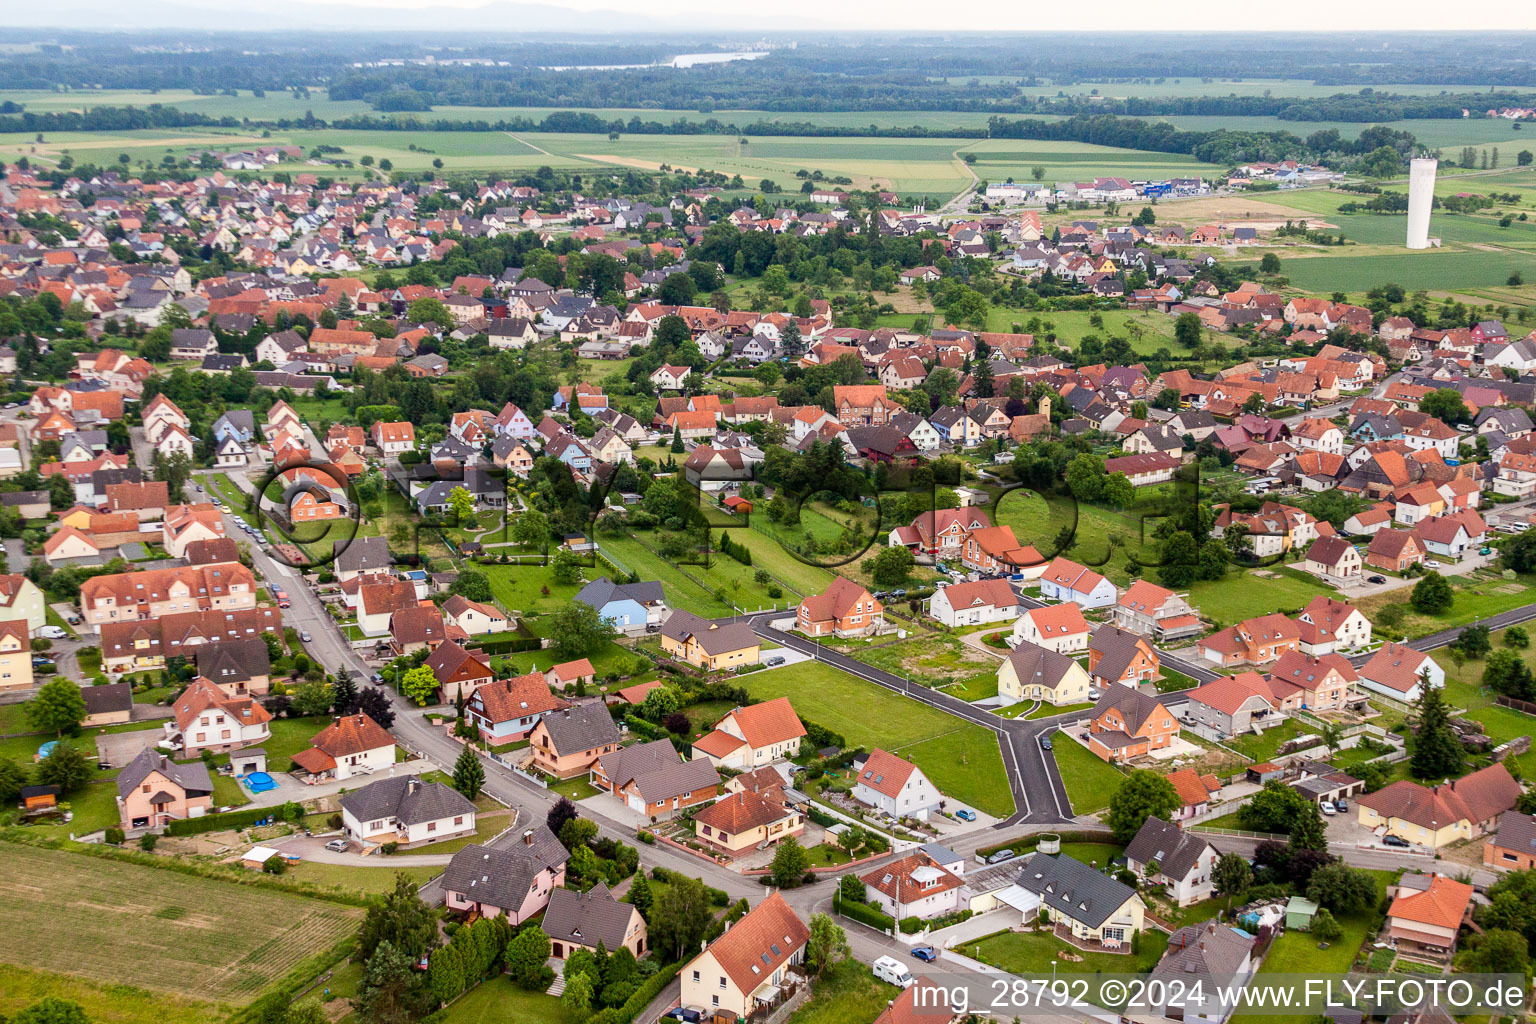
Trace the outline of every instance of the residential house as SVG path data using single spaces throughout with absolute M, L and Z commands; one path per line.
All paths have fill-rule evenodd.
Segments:
M 472 601 L 459 594 L 452 594 L 440 607 L 446 624 L 451 624 L 470 636 L 488 635 L 507 631 L 512 627 L 508 617 L 493 605 Z
M 1387 911 L 1386 934 L 1399 951 L 1444 956 L 1455 950 L 1460 929 L 1465 925 L 1471 925 L 1474 889 L 1472 885 L 1435 873 L 1430 875 L 1414 874 L 1405 875 L 1398 882 L 1393 900 Z
M 1315 712 L 1320 711 L 1342 710 L 1353 697 L 1351 685 L 1359 678 L 1353 666 L 1340 654 L 1329 654 L 1318 657 L 1306 655 L 1297 650 L 1284 652 L 1273 666 L 1269 677 L 1272 685 L 1283 683 L 1298 687 L 1301 692 L 1301 707 Z
M 1353 605 L 1318 594 L 1311 600 L 1298 617 L 1301 628 L 1300 649 L 1302 653 L 1319 656 L 1345 650 L 1353 650 L 1369 646 L 1372 636 L 1372 626 L 1369 620 Z
M 349 840 L 363 844 L 395 843 L 404 849 L 473 835 L 476 831 L 476 808 L 472 802 L 448 786 L 411 775 L 384 778 L 343 794 L 340 798 L 344 834 Z
M 1171 640 L 1197 634 L 1202 627 L 1197 613 L 1184 597 L 1143 579 L 1137 579 L 1110 609 L 1108 614 L 1111 622 L 1124 629 L 1161 640 Z
M 898 920 L 906 918 L 930 919 L 948 914 L 965 908 L 963 879 L 939 864 L 921 848 L 897 860 L 875 868 L 858 877 L 864 884 L 866 902 Z
M 1474 838 L 1494 828 L 1500 815 L 1513 807 L 1522 789 L 1502 763 L 1495 763 L 1459 779 L 1430 787 L 1406 780 L 1399 780 L 1373 793 L 1364 794 L 1356 799 L 1359 824 L 1379 834 L 1394 835 L 1415 844 L 1436 849 L 1456 841 Z
M 390 733 L 364 712 L 339 717 L 311 739 L 311 747 L 292 755 L 293 766 L 306 773 L 306 781 L 343 780 L 388 769 L 395 763 L 396 745 Z
M 1336 586 L 1346 586 L 1361 577 L 1363 570 L 1363 562 L 1359 550 L 1340 536 L 1319 537 L 1306 551 L 1304 566 L 1305 570 L 1321 577 Z
M 166 743 L 183 757 L 198 756 L 204 749 L 216 752 L 230 751 L 262 743 L 270 737 L 271 714 L 250 696 L 231 697 L 209 680 L 198 676 L 172 702 L 173 718 L 162 726 Z
M 1231 667 L 1244 664 L 1265 665 L 1277 660 L 1282 654 L 1299 649 L 1301 632 L 1299 624 L 1277 612 L 1243 621 L 1200 640 L 1196 645 L 1197 656 L 1219 667 Z
M 544 676 L 538 671 L 509 679 L 492 681 L 477 687 L 466 703 L 466 716 L 484 740 L 494 746 L 506 745 L 525 739 L 543 716 L 570 706 L 567 702 L 553 695 Z
M 662 653 L 710 671 L 721 671 L 758 664 L 761 642 L 747 622 L 716 622 L 682 610 L 674 610 L 661 625 L 660 634 Z
M 1528 870 L 1536 867 L 1536 817 L 1510 809 L 1499 816 L 1496 833 L 1487 840 L 1483 848 L 1482 860 L 1485 865 L 1508 870 Z
M 810 636 L 866 637 L 876 634 L 884 625 L 883 606 L 867 589 L 841 576 L 836 577 L 823 593 L 805 597 L 798 607 L 796 629 Z
M 1226 739 L 1250 733 L 1255 722 L 1266 727 L 1275 723 L 1277 714 L 1300 706 L 1299 694 L 1286 687 L 1272 685 L 1270 681 L 1253 670 L 1221 677 L 1183 692 L 1188 695 L 1182 713 L 1187 721 L 1219 739 Z
M 495 848 L 471 843 L 455 853 L 445 869 L 441 881 L 445 905 L 451 910 L 488 918 L 505 917 L 514 927 L 545 910 L 545 927 L 549 924 L 549 906 L 562 894 L 575 895 L 563 887 L 569 854 L 555 835 L 544 824 L 535 824 L 523 830 L 519 839 Z M 600 882 L 597 888 L 607 890 Z M 624 905 L 633 913 L 634 907 Z
M 1150 815 L 1126 849 L 1127 868 L 1136 874 L 1145 877 L 1154 885 L 1161 886 L 1177 906 L 1185 907 L 1209 898 L 1214 894 L 1214 868 L 1221 855 L 1202 836 L 1184 831 L 1180 826 Z
M 462 698 L 466 699 L 476 689 L 494 678 L 494 673 L 489 665 L 477 651 L 466 650 L 457 640 L 449 639 L 437 644 L 423 664 L 432 671 L 437 681 L 442 702 L 453 703 Z
M 533 767 L 557 779 L 566 779 L 589 773 L 598 758 L 619 748 L 621 737 L 604 702 L 591 702 L 544 713 L 528 734 Z
M 719 794 L 720 776 L 712 762 L 700 759 L 682 760 L 669 739 L 660 739 L 625 747 L 600 755 L 589 771 L 589 780 L 594 787 L 610 794 L 631 811 L 645 816 L 652 821 L 673 817 L 683 810 L 712 802 Z
M 604 576 L 584 586 L 573 599 L 594 607 L 601 617 L 610 621 L 623 633 L 643 633 L 648 625 L 659 625 L 667 615 L 662 586 L 659 582 L 649 581 L 627 584 L 619 584 Z
M 1102 689 L 1118 682 L 1133 687 L 1160 679 L 1160 657 L 1151 642 L 1143 635 L 1106 623 L 1092 633 L 1088 649 L 1090 683 Z
M 852 795 L 855 800 L 875 808 L 896 819 L 911 818 L 921 821 L 927 821 L 930 813 L 944 806 L 943 796 L 923 772 L 913 763 L 876 747 L 867 757 L 855 780 Z
M 716 802 L 697 811 L 694 816 L 695 837 L 710 847 L 733 858 L 804 833 L 804 819 L 799 811 L 784 800 L 782 778 L 773 768 L 766 768 L 730 779 L 730 790 Z M 780 785 L 754 789 L 744 780 L 765 771 L 780 780 Z
M 1372 534 L 1364 562 L 1374 568 L 1397 572 L 1405 572 L 1413 565 L 1423 562 L 1427 556 L 1422 542 L 1416 531 L 1404 531 L 1383 529 Z
M 1037 907 L 1054 927 L 1083 943 L 1096 943 L 1110 949 L 1121 949 L 1144 925 L 1145 903 L 1133 888 L 1067 856 L 1036 853 L 1021 868 L 1015 885 L 1034 897 Z
M 1085 610 L 1109 606 L 1116 602 L 1118 592 L 1111 581 L 1086 567 L 1058 556 L 1049 563 L 1040 578 L 1040 593 L 1043 600 L 1075 603 Z
M 744 770 L 754 769 L 781 759 L 789 759 L 798 755 L 806 731 L 786 696 L 760 703 L 735 708 L 714 725 L 712 731 L 692 742 L 693 759 L 708 758 L 715 766 Z
M 1068 654 L 1088 650 L 1090 628 L 1078 605 L 1071 603 L 1057 605 L 1026 610 L 1016 623 L 1008 639 L 1009 646 L 1029 643 L 1060 653 Z
M 204 816 L 213 809 L 213 783 L 206 765 L 200 760 L 179 764 L 160 752 L 147 748 L 140 751 L 119 774 L 116 780 L 118 819 L 123 829 L 158 829 L 175 820 Z
M 1443 687 L 1445 679 L 1445 669 L 1430 656 L 1405 645 L 1387 641 L 1357 671 L 1359 683 L 1363 687 L 1393 698 L 1406 704 L 1416 703 L 1422 694 L 1427 674 L 1428 685 L 1433 688 Z
M 1104 691 L 1089 716 L 1088 749 L 1105 761 L 1123 762 L 1171 745 L 1180 732 L 1177 718 L 1155 698 L 1130 687 L 1117 684 Z
M 998 694 L 1012 703 L 1024 700 L 1038 700 L 1060 707 L 1083 703 L 1089 699 L 1090 680 L 1087 672 L 1079 661 L 1069 656 L 1025 641 L 1016 645 L 998 671 Z
M 1235 994 L 1244 987 L 1256 969 L 1255 950 L 1257 939 L 1246 932 L 1213 919 L 1179 928 L 1170 937 L 1166 951 L 1149 973 L 1149 979 L 1171 988 L 1175 986 L 1186 995 L 1172 997 L 1166 1013 L 1169 1018 L 1182 1020 L 1187 1024 L 1224 1024 L 1239 1007 L 1241 997 Z M 1341 1012 L 1334 1016 L 1344 1021 L 1345 1015 Z M 1198 988 L 1191 984 L 1196 980 L 1202 982 Z
M 809 930 L 778 892 L 772 892 L 681 969 L 681 1004 L 743 1019 L 776 1000 L 791 971 L 804 962 Z
M 256 585 L 251 570 L 238 563 L 219 563 L 204 565 L 145 570 L 92 577 L 81 585 L 80 605 L 86 624 L 99 631 L 103 623 L 159 618 L 179 612 L 198 610 L 237 611 L 256 607 Z
M 605 883 L 599 882 L 586 892 L 556 886 L 549 892 L 548 906 L 539 926 L 550 939 L 552 958 L 567 959 L 578 950 L 594 952 L 600 947 L 610 954 L 624 948 L 637 958 L 647 951 L 648 930 L 645 919 L 632 903 L 618 901 Z
M 929 602 L 929 614 L 945 625 L 951 627 L 968 626 L 1013 619 L 1021 613 L 1022 606 L 1016 593 L 1005 579 L 982 579 L 974 581 L 954 584 L 936 590 Z

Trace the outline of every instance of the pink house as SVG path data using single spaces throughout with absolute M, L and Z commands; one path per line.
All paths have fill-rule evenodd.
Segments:
M 511 924 L 517 925 L 544 910 L 549 902 L 551 892 L 563 886 L 568 852 L 547 826 L 540 824 L 524 830 L 518 840 L 498 849 L 472 844 L 454 854 L 442 877 L 446 905 L 449 909 L 489 917 L 506 916 Z
M 166 825 L 172 820 L 201 816 L 212 809 L 213 784 L 204 763 L 200 760 L 179 765 L 163 754 L 145 748 L 122 771 L 117 779 L 119 819 L 125 829 L 156 828 Z

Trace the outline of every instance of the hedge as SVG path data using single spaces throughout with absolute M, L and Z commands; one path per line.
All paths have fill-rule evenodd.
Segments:
M 292 821 L 302 817 L 303 812 L 300 806 L 291 802 L 278 807 L 253 808 L 198 817 L 172 820 L 166 827 L 166 834 L 173 836 L 184 836 L 219 830 L 245 828 L 271 818 L 287 821 Z
M 513 636 L 502 638 L 482 640 L 477 642 L 478 649 L 483 653 L 488 655 L 510 653 L 518 653 L 542 649 L 542 639 Z
M 889 932 L 893 926 L 893 919 L 870 905 L 843 900 L 840 895 L 834 898 L 833 906 L 834 912 L 884 932 Z
M 589 1018 L 588 1024 L 628 1024 L 644 1010 L 677 975 L 683 967 L 682 961 L 663 968 L 642 983 L 621 1006 L 614 1008 L 605 1008 Z

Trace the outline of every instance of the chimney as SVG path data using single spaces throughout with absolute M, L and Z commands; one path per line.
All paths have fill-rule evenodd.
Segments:
M 530 829 L 525 829 L 523 836 L 523 841 L 526 846 L 531 846 L 533 843 L 534 830 Z
M 419 777 L 413 776 L 408 779 L 408 793 L 414 794 L 420 785 Z

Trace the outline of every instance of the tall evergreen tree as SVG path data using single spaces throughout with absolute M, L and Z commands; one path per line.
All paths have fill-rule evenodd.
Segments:
M 1410 762 L 1410 771 L 1415 777 L 1423 779 L 1455 778 L 1463 772 L 1465 765 L 1465 752 L 1457 734 L 1449 723 L 1449 713 L 1439 688 L 1430 686 L 1426 677 L 1422 682 L 1422 694 L 1418 702 L 1413 750 Z
M 485 770 L 472 746 L 466 743 L 456 762 L 453 775 L 453 787 L 468 799 L 473 800 L 477 798 L 485 782 Z

